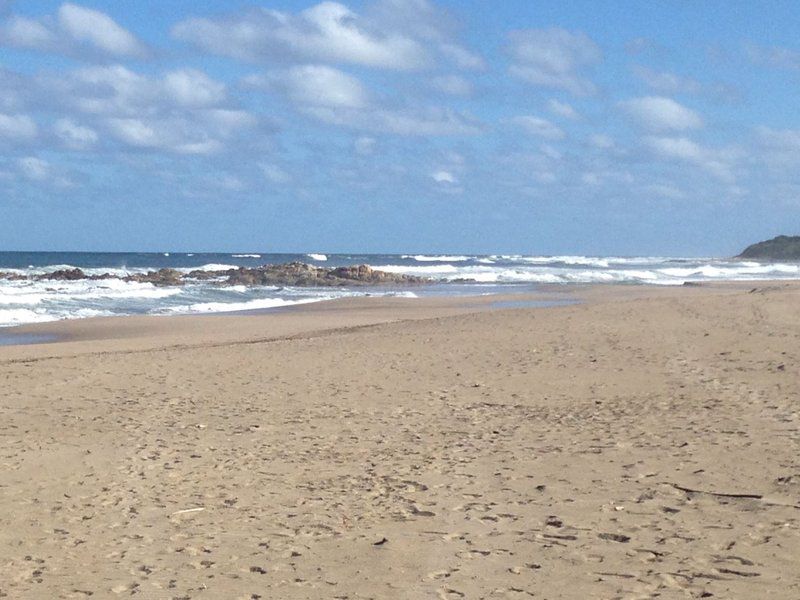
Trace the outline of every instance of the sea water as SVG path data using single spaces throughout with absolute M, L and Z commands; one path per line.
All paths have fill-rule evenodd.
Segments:
M 538 284 L 608 283 L 667 285 L 680 285 L 686 282 L 800 279 L 800 265 L 711 258 L 484 255 L 368 254 L 274 254 L 255 252 L 227 253 L 100 253 L 0 252 L 0 270 L 30 277 L 76 266 L 89 275 L 112 274 L 114 279 L 69 281 L 0 279 L 0 327 L 73 318 L 138 314 L 196 314 L 284 307 L 345 297 L 372 295 L 394 296 L 467 295 L 534 290 Z M 222 286 L 216 281 L 196 281 L 173 287 L 157 287 L 148 283 L 126 282 L 121 279 L 128 275 L 166 268 L 187 272 L 194 270 L 216 271 L 243 266 L 249 267 L 299 261 L 319 266 L 332 267 L 363 264 L 392 273 L 424 276 L 435 282 L 430 285 L 407 287 L 331 287 Z

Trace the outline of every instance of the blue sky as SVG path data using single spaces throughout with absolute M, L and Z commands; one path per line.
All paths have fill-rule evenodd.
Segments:
M 0 1 L 0 249 L 391 252 L 514 252 L 530 254 L 731 255 L 748 243 L 780 233 L 800 233 L 800 37 L 799 2 L 575 2 L 386 0 L 337 2 L 107 1 Z

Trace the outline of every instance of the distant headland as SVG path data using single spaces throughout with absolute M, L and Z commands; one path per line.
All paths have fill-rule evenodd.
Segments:
M 781 235 L 769 240 L 758 242 L 747 247 L 737 258 L 745 258 L 767 260 L 781 260 L 800 261 L 800 236 L 791 236 Z

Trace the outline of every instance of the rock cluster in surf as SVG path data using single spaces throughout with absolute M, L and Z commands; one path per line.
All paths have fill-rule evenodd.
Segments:
M 329 268 L 310 265 L 300 262 L 291 262 L 286 264 L 266 265 L 252 268 L 242 267 L 219 270 L 193 270 L 188 273 L 168 268 L 120 277 L 111 273 L 89 274 L 79 268 L 63 269 L 47 273 L 30 276 L 12 272 L 0 272 L 0 279 L 10 280 L 63 281 L 119 279 L 127 282 L 150 283 L 157 286 L 177 286 L 197 280 L 217 282 L 223 285 L 244 285 L 248 286 L 267 285 L 315 287 L 385 285 L 407 285 L 429 283 L 430 279 L 414 276 L 391 273 L 373 269 L 367 265 L 348 266 Z

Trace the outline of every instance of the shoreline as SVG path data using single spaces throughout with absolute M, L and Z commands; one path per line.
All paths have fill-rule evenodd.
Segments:
M 95 352 L 117 348 L 150 349 L 159 345 L 172 346 L 186 345 L 189 338 L 198 338 L 203 343 L 232 343 L 251 326 L 251 333 L 244 341 L 268 340 L 405 320 L 422 320 L 485 311 L 561 308 L 577 304 L 648 298 L 678 297 L 709 292 L 724 294 L 757 289 L 800 289 L 800 281 L 761 280 L 717 282 L 677 286 L 615 284 L 539 284 L 536 291 L 473 295 L 429 296 L 410 298 L 391 296 L 346 297 L 272 308 L 193 314 L 161 315 L 128 315 L 66 319 L 0 328 L 0 360 L 22 356 L 47 356 L 43 348 L 58 351 L 79 352 L 91 347 Z M 240 319 L 246 322 L 245 328 L 229 328 L 228 319 Z M 23 339 L 22 343 L 14 343 L 14 338 Z

